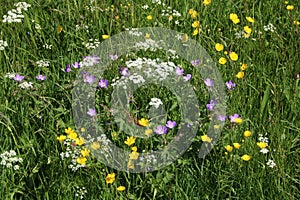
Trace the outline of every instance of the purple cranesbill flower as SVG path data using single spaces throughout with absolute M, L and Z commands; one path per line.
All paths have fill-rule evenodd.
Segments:
M 19 75 L 21 74 L 17 74 L 14 76 L 14 80 L 20 82 L 24 79 L 24 76 Z
M 225 83 L 228 89 L 229 90 L 233 90 L 236 86 L 236 84 L 231 81 L 233 80 L 229 80 L 229 81 Z
M 68 73 L 71 71 L 71 68 L 69 64 L 68 64 L 65 69 L 65 72 Z
M 96 56 L 87 56 L 85 57 L 84 57 L 83 61 L 84 65 L 88 66 L 92 66 L 100 63 L 100 57 Z
M 229 115 L 230 121 L 231 122 L 235 122 L 236 118 L 240 118 L 241 117 L 237 114 L 235 114 L 230 116 Z
M 167 133 L 167 128 L 168 127 L 159 125 L 159 127 L 158 125 L 155 131 L 157 133 L 155 134 L 162 135 Z
M 92 117 L 97 115 L 96 109 L 90 108 L 89 107 L 87 114 L 88 115 Z
M 215 108 L 217 102 L 215 101 L 217 100 L 210 100 L 210 103 L 206 105 L 206 108 L 211 111 Z
M 176 121 L 172 121 L 171 120 L 167 121 L 166 127 L 172 129 L 177 126 L 177 125 Z
M 125 68 L 119 67 L 119 70 L 122 76 L 126 76 L 124 77 L 130 76 L 130 73 L 128 68 Z
M 79 62 L 75 62 L 75 63 L 71 65 L 75 68 L 80 68 L 80 63 Z
M 220 121 L 225 122 L 227 117 L 223 115 L 219 115 L 217 119 Z
M 113 55 L 114 54 L 110 54 L 109 56 L 111 60 L 117 60 L 119 58 L 117 54 Z
M 43 81 L 46 80 L 46 76 L 43 75 L 39 75 L 35 77 L 37 78 L 35 79 Z
M 85 75 L 84 78 L 84 82 L 90 84 L 88 85 L 92 85 L 96 80 L 96 78 L 92 75 Z
M 208 78 L 204 80 L 205 85 L 209 87 L 213 87 L 214 85 L 214 81 L 211 79 Z
M 176 74 L 179 75 L 179 76 L 184 74 L 184 69 L 177 67 L 176 68 Z
M 187 74 L 188 75 L 184 76 L 183 75 L 184 81 L 187 81 L 191 79 L 191 74 Z
M 108 86 L 108 80 L 104 79 L 102 79 L 98 82 L 98 86 L 101 88 L 107 88 Z
M 191 61 L 191 64 L 194 66 L 198 66 L 200 63 L 200 61 L 198 60 L 195 60 Z

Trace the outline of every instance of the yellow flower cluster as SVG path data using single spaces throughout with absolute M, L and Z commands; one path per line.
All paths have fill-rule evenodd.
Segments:
M 195 20 L 192 24 L 192 26 L 194 29 L 193 33 L 191 34 L 194 36 L 198 35 L 199 33 L 200 22 L 199 20 Z M 192 19 L 193 19 L 197 18 L 198 14 L 198 12 L 193 9 L 190 9 L 189 12 L 190 15 Z
M 59 142 L 63 142 L 64 141 L 68 138 L 73 142 L 74 142 L 75 145 L 82 146 L 84 145 L 85 141 L 83 137 L 78 137 L 78 133 L 70 127 L 67 129 L 65 129 L 65 134 L 66 132 L 67 136 L 65 135 L 61 135 L 57 137 L 57 139 Z M 76 162 L 82 165 L 85 165 L 87 160 L 86 156 L 87 157 L 88 157 L 91 151 L 83 147 L 80 152 L 81 152 L 81 154 L 76 160 Z M 84 128 L 80 128 L 81 132 L 85 132 L 85 130 Z

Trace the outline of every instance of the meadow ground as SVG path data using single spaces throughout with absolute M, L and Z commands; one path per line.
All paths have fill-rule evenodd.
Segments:
M 139 1 L 61 0 L 28 0 L 24 3 L 13 0 L 0 0 L 0 95 L 0 168 L 1 178 L 0 199 L 158 199 L 290 199 L 300 199 L 300 108 L 300 66 L 299 62 L 300 40 L 300 4 L 298 0 L 289 1 L 275 0 L 264 1 L 236 0 L 174 1 L 144 0 Z M 156 168 L 165 161 L 155 157 L 155 152 L 168 150 L 165 146 L 173 140 L 179 141 L 179 145 L 191 144 L 179 158 L 172 152 L 165 157 L 177 157 L 170 165 Z M 109 47 L 115 35 L 127 30 L 132 42 L 141 41 L 136 45 L 142 49 L 121 55 L 115 46 Z M 192 57 L 198 53 L 188 48 L 191 41 L 197 41 L 207 52 L 220 75 L 218 81 L 211 71 L 201 75 L 197 69 L 206 69 L 205 60 Z M 157 27 L 178 31 L 178 36 L 168 35 L 171 42 L 175 37 L 174 49 L 162 50 L 155 31 L 144 32 L 136 28 Z M 155 81 L 130 93 L 130 103 L 126 110 L 120 108 L 118 96 L 113 91 L 121 91 L 124 85 L 137 86 L 146 79 L 146 75 Z M 197 100 L 196 104 L 181 105 L 191 92 L 179 99 L 171 89 L 177 83 L 191 85 Z M 88 88 L 92 88 L 95 95 L 95 107 L 88 107 L 77 102 L 76 96 L 89 98 Z M 92 74 L 91 66 L 101 65 L 103 61 L 112 63 L 100 74 Z M 110 145 L 115 145 L 127 151 L 126 157 L 116 158 Z M 102 134 L 91 136 L 90 120 L 100 125 Z M 194 106 L 200 111 L 194 121 L 190 109 L 187 116 L 181 113 L 181 109 L 187 109 Z M 191 139 L 185 139 L 187 132 L 180 131 L 183 126 L 189 131 L 196 127 L 196 136 Z M 160 85 L 157 78 L 163 78 L 170 75 L 171 87 Z M 160 107 L 166 110 L 164 117 L 149 115 L 149 111 L 155 113 Z M 202 147 L 213 147 L 205 157 L 198 157 Z M 126 171 L 105 164 L 111 161 L 116 165 L 125 163 Z M 210 92 L 223 88 L 224 92 L 213 99 Z M 109 56 L 101 53 L 103 44 L 112 51 Z M 74 86 L 81 81 L 83 85 L 74 96 Z M 192 59 L 183 59 L 175 48 L 180 50 Z M 138 169 L 145 169 L 144 173 L 132 173 Z M 142 130 L 144 134 L 137 137 L 137 130 Z M 71 110 L 74 105 L 78 107 L 78 113 Z M 226 105 L 226 113 L 219 112 Z M 75 123 L 78 116 L 83 122 Z M 222 87 L 216 83 L 222 79 Z M 117 106 L 112 110 L 113 100 Z M 98 55 L 93 53 L 98 49 Z M 178 93 L 186 91 L 179 89 Z

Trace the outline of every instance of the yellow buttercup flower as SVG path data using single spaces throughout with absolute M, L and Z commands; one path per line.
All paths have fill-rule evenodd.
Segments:
M 189 14 L 192 15 L 194 11 L 193 9 L 189 9 Z
M 248 34 L 250 34 L 252 31 L 252 29 L 248 26 L 244 26 L 244 31 Z
M 98 142 L 93 142 L 91 145 L 92 149 L 96 150 L 100 148 L 100 143 Z
M 209 5 L 211 2 L 211 0 L 204 0 L 203 3 L 205 5 Z
M 185 32 L 182 36 L 182 40 L 181 38 L 182 42 L 187 42 L 188 40 L 188 36 Z
M 65 129 L 65 133 L 69 135 L 71 133 L 75 131 L 73 129 L 69 127 L 68 129 Z
M 89 156 L 90 152 L 90 150 L 85 148 L 82 150 L 81 149 L 81 153 L 83 157 L 85 157 Z
M 81 138 L 76 138 L 76 139 L 75 143 L 80 146 L 82 146 L 84 143 L 85 142 L 83 137 L 79 137 Z
M 150 38 L 150 34 L 148 33 L 146 33 L 145 37 L 146 39 Z
M 238 149 L 242 146 L 238 143 L 233 143 L 233 145 L 235 149 Z
M 70 139 L 75 140 L 77 137 L 78 136 L 76 132 L 74 131 L 72 132 L 68 135 Z
M 212 141 L 212 139 L 206 135 L 202 135 L 204 136 L 201 136 L 201 140 L 204 142 L 206 142 L 211 143 Z
M 286 8 L 286 9 L 291 11 L 292 9 L 293 11 L 294 7 L 293 5 L 288 5 Z
M 199 34 L 199 30 L 197 29 L 195 29 L 192 34 L 193 36 L 197 36 L 195 35 Z
M 80 157 L 76 159 L 76 162 L 82 165 L 85 165 L 87 160 L 85 157 Z
M 293 21 L 293 24 L 296 25 L 300 25 L 300 22 L 298 21 Z
M 139 153 L 135 151 L 134 151 L 130 153 L 129 156 L 131 160 L 137 160 L 139 155 Z
M 251 131 L 248 131 L 248 130 L 244 132 L 244 136 L 246 137 L 250 137 L 252 135 Z
M 112 184 L 115 180 L 115 173 L 110 173 L 112 174 L 108 174 L 105 179 L 107 184 Z
M 153 19 L 152 15 L 148 15 L 147 18 L 147 20 L 151 21 Z
M 242 70 L 246 70 L 248 67 L 248 65 L 246 64 L 242 64 L 240 69 Z
M 129 159 L 127 166 L 129 169 L 134 169 L 134 164 L 131 159 L 130 161 Z
M 228 145 L 224 148 L 229 152 L 232 152 L 233 148 L 232 146 Z
M 148 137 L 149 136 L 153 133 L 152 129 L 147 129 L 146 131 L 145 129 L 145 133 Z
M 216 43 L 215 45 L 215 49 L 218 51 L 222 51 L 224 49 L 224 45 L 219 43 Z
M 119 186 L 117 189 L 117 191 L 124 191 L 126 188 L 123 186 Z
M 240 79 L 244 77 L 244 72 L 240 71 L 242 72 L 238 72 L 236 76 L 236 77 Z
M 242 121 L 242 118 L 237 118 L 236 117 L 235 122 L 238 124 L 242 123 L 243 119 Z
M 137 151 L 137 147 L 135 146 L 130 149 L 135 152 Z
M 61 136 L 57 137 L 57 140 L 59 140 L 59 142 L 63 142 L 66 138 L 66 136 L 64 135 L 59 135 Z
M 251 158 L 251 156 L 247 154 L 244 155 L 240 158 L 245 161 L 249 161 Z
M 214 125 L 214 129 L 219 129 L 221 127 L 218 125 Z
M 257 142 L 257 145 L 262 149 L 267 147 L 269 145 L 267 143 L 263 142 Z
M 198 16 L 198 12 L 194 10 L 193 11 L 191 15 L 191 18 L 196 18 Z
M 227 61 L 226 58 L 222 57 L 219 59 L 219 64 L 220 64 L 224 65 Z
M 129 137 L 127 137 L 126 141 L 124 143 L 129 146 L 130 146 L 135 143 L 136 138 L 133 136 Z
M 145 127 L 149 125 L 149 120 L 144 118 L 140 118 L 142 119 L 138 120 L 138 124 Z
M 246 17 L 246 20 L 251 23 L 254 23 L 255 20 L 254 19 L 250 17 Z
M 107 39 L 111 36 L 107 35 L 102 35 L 102 39 L 106 40 Z
M 235 24 L 239 23 L 240 21 L 237 15 L 233 13 L 231 13 L 230 16 L 230 20 Z
M 229 55 L 230 59 L 234 61 L 238 60 L 238 54 L 234 52 L 231 52 Z
M 198 21 L 194 21 L 192 24 L 193 29 L 194 28 L 198 28 L 200 25 L 200 21 L 196 20 Z

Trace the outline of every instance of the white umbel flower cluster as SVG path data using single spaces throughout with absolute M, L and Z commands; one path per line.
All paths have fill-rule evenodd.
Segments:
M 30 6 L 31 8 L 31 5 L 25 2 L 17 2 L 19 3 L 15 3 L 14 5 L 16 8 L 9 11 L 8 12 L 7 14 L 3 16 L 3 18 L 2 22 L 5 23 L 11 23 L 15 22 L 20 23 L 24 17 L 24 15 L 22 13 L 23 10 L 27 11 Z
M 0 155 L 1 160 L 0 164 L 5 167 L 8 168 L 13 168 L 14 170 L 18 170 L 20 168 L 19 164 L 23 162 L 23 159 L 18 157 L 17 156 L 16 152 L 13 150 L 9 150 L 11 151 L 7 151 L 1 154 Z
M 7 48 L 8 44 L 6 41 L 0 40 L 0 51 L 4 50 L 6 46 Z

